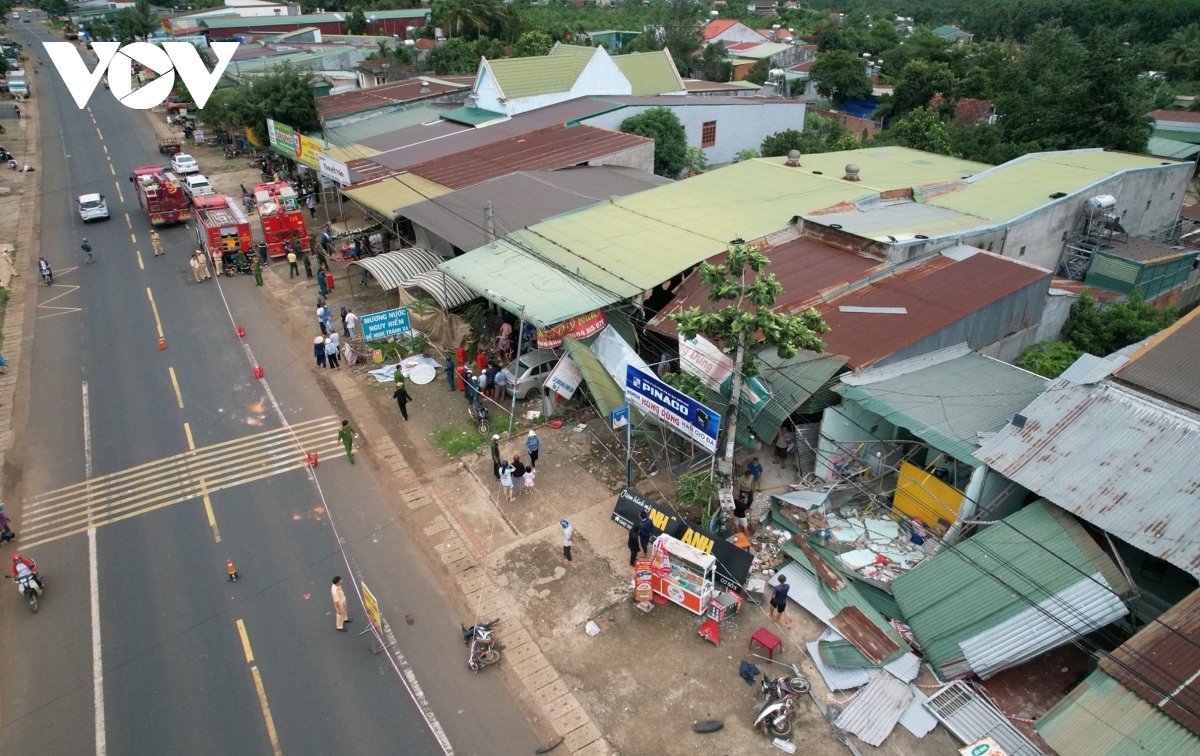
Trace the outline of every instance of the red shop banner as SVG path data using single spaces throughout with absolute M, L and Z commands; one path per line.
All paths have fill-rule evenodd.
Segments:
M 549 329 L 537 331 L 537 345 L 539 349 L 552 349 L 562 346 L 564 336 L 570 336 L 577 339 L 582 339 L 594 335 L 606 327 L 606 320 L 602 310 L 598 309 L 588 313 L 568 319 Z

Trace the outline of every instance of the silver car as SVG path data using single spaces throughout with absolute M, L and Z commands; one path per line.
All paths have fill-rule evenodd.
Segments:
M 509 395 L 514 395 L 522 399 L 529 399 L 537 396 L 546 380 L 556 365 L 561 355 L 560 350 L 538 349 L 526 353 L 503 368 L 506 379 L 506 389 Z
M 109 219 L 110 215 L 103 195 L 96 193 L 92 193 L 78 196 L 78 206 L 81 219 L 86 223 L 94 220 L 105 219 Z

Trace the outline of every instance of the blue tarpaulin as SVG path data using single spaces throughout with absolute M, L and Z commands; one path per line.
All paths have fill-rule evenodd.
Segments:
M 879 100 L 873 98 L 861 99 L 856 99 L 848 98 L 841 101 L 838 106 L 839 110 L 851 116 L 862 118 L 869 116 L 879 104 Z

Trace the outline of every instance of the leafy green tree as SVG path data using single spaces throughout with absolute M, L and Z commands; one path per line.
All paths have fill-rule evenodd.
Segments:
M 999 165 L 1029 153 L 1042 151 L 1041 146 L 1035 142 L 1014 143 L 1005 140 L 1002 126 L 998 124 L 979 124 L 974 126 L 951 128 L 950 133 L 953 152 L 967 160 L 994 165 Z
M 765 138 L 760 148 L 763 157 L 771 157 L 786 156 L 790 150 L 798 150 L 801 155 L 853 150 L 861 146 L 857 139 L 838 122 L 812 113 L 807 116 L 803 132 L 790 129 L 770 135 Z
M 868 37 L 867 51 L 877 55 L 881 54 L 901 44 L 903 39 L 891 21 L 884 19 L 872 23 Z
M 770 75 L 770 60 L 765 58 L 757 61 L 745 75 L 744 80 L 761 86 L 767 81 Z
M 1055 379 L 1078 359 L 1082 355 L 1083 351 L 1065 342 L 1057 341 L 1042 341 L 1026 349 L 1013 363 L 1015 366 L 1042 376 L 1048 379 Z
M 547 55 L 553 47 L 554 41 L 548 34 L 540 30 L 533 30 L 523 33 L 513 47 L 512 52 L 513 57 L 530 57 Z
M 51 18 L 55 18 L 69 15 L 71 11 L 71 5 L 65 0 L 43 0 L 39 3 L 39 7 Z M 11 5 L 7 5 L 6 18 L 11 12 Z
M 726 262 L 717 266 L 702 262 L 699 270 L 702 282 L 709 287 L 709 300 L 721 308 L 708 313 L 697 307 L 670 316 L 678 325 L 679 333 L 689 339 L 701 334 L 726 349 L 734 352 L 734 366 L 730 405 L 726 420 L 726 445 L 723 470 L 727 475 L 732 469 L 733 454 L 738 422 L 738 408 L 743 378 L 756 377 L 758 370 L 754 354 L 760 345 L 774 347 L 780 358 L 791 359 L 802 349 L 820 352 L 827 346 L 819 337 L 830 328 L 814 308 L 798 314 L 777 313 L 773 309 L 783 289 L 774 276 L 766 272 L 771 260 L 759 251 L 735 244 L 730 249 Z
M 1124 347 L 1142 340 L 1171 325 L 1179 317 L 1176 308 L 1157 308 L 1144 303 L 1140 288 L 1135 288 L 1123 302 L 1101 309 L 1095 299 L 1085 292 L 1078 301 L 1072 305 L 1069 318 L 1063 329 L 1064 340 L 1076 348 L 1097 356 L 1106 356 Z
M 250 127 L 259 143 L 266 143 L 268 139 L 266 120 L 271 119 L 287 124 L 300 132 L 310 133 L 320 129 L 314 94 L 314 78 L 312 73 L 285 64 L 243 86 L 215 91 L 198 115 L 199 120 L 203 123 L 224 129 Z
M 880 135 L 880 141 L 899 145 L 923 151 L 952 156 L 957 156 L 949 130 L 943 122 L 937 112 L 927 107 L 921 107 L 912 111 L 903 119 L 895 123 Z
M 694 146 L 688 146 L 686 156 L 686 172 L 689 174 L 699 174 L 704 172 L 708 166 L 708 159 L 706 154 L 702 148 Z
M 810 68 L 810 75 L 822 97 L 830 97 L 836 102 L 849 98 L 868 98 L 872 92 L 872 85 L 863 60 L 846 51 L 835 50 L 818 56 Z
M 437 0 L 432 7 L 433 17 L 437 25 L 444 27 L 449 37 L 477 38 L 489 30 L 492 25 L 504 19 L 507 13 L 501 0 Z
M 849 42 L 840 26 L 830 23 L 826 23 L 815 30 L 814 38 L 820 54 L 834 51 L 842 51 L 849 50 Z
M 353 9 L 349 17 L 346 22 L 346 29 L 348 34 L 353 35 L 362 35 L 367 32 L 368 24 L 363 7 L 357 4 Z
M 150 6 L 149 0 L 136 0 L 135 5 L 124 9 L 117 16 L 115 27 L 116 34 L 122 43 L 128 43 L 137 40 L 144 40 L 159 27 L 156 14 Z
M 948 101 L 955 93 L 957 88 L 957 79 L 947 63 L 927 60 L 913 60 L 906 65 L 895 85 L 892 98 L 892 117 L 902 117 L 917 108 L 928 106 L 934 95 L 942 93 Z
M 741 162 L 758 158 L 761 156 L 757 150 L 750 148 L 746 148 L 738 151 L 733 162 Z
M 733 66 L 728 57 L 724 42 L 717 42 L 708 45 L 703 51 L 700 60 L 700 67 L 704 80 L 716 82 L 727 82 L 731 80 L 733 75 Z
M 654 139 L 655 144 L 654 173 L 669 178 L 676 178 L 688 165 L 688 146 L 682 123 L 672 110 L 664 107 L 658 107 L 649 109 L 638 115 L 627 118 L 620 124 L 620 131 Z

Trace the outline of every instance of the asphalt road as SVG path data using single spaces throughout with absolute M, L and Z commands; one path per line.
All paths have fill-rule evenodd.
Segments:
M 146 220 L 127 180 L 132 167 L 163 162 L 145 113 L 127 109 L 100 86 L 85 111 L 78 109 L 49 64 L 33 81 L 41 116 L 41 251 L 55 270 L 55 287 L 38 287 L 29 422 L 16 439 L 27 450 L 20 549 L 43 569 L 48 585 L 38 614 L 31 614 L 10 585 L 0 599 L 0 642 L 5 652 L 0 690 L 0 754 L 57 754 L 112 754 L 439 754 L 438 728 L 456 754 L 529 754 L 540 744 L 494 669 L 478 676 L 466 670 L 456 611 L 365 465 L 350 466 L 333 445 L 337 417 L 308 369 L 309 354 L 293 351 L 250 276 L 195 284 L 186 261 L 195 239 L 185 226 L 162 231 L 166 256 L 152 257 Z M 386 655 L 373 655 L 347 561 L 375 594 L 398 639 L 397 650 L 425 695 L 417 697 Z M 351 633 L 335 633 L 329 587 L 335 573 L 349 577 Z M 84 227 L 74 207 L 77 194 L 105 193 L 113 218 Z M 312 447 L 322 449 L 317 483 L 297 461 L 282 418 Z M 264 367 L 273 398 L 255 378 L 229 314 L 248 331 L 245 342 Z M 13 30 L 26 40 L 51 38 L 39 24 Z M 87 236 L 97 261 L 85 266 L 79 244 Z M 226 581 L 226 560 L 232 558 L 242 577 L 236 584 Z M 152 295 L 168 349 L 159 351 Z M 36 275 L 25 257 L 24 275 Z

